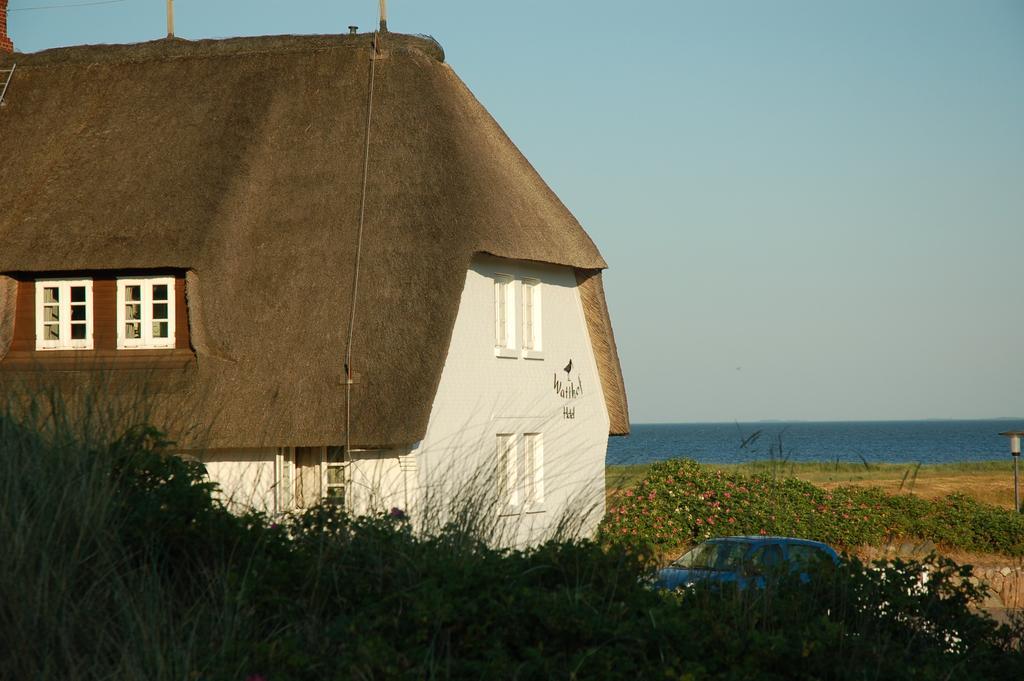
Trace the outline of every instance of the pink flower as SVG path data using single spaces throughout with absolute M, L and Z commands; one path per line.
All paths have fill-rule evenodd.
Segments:
M 725 491 L 724 496 L 727 499 L 731 498 L 731 493 Z
M 648 496 L 648 500 L 650 501 L 654 500 L 656 496 L 656 492 L 655 491 L 651 491 Z
M 696 524 L 699 526 L 703 525 L 703 521 L 701 518 L 697 518 L 696 520 Z
M 735 518 L 733 517 L 729 517 L 728 522 L 731 523 L 735 523 Z
M 714 523 L 714 519 L 713 517 L 709 517 L 707 518 L 707 522 L 709 525 L 713 525 Z
M 626 491 L 626 496 L 628 497 L 632 497 L 634 496 L 633 489 L 632 491 L 631 489 Z
M 674 479 L 672 475 L 668 476 L 666 480 L 667 484 L 674 484 Z
M 767 535 L 767 531 L 763 528 L 761 529 L 760 530 L 760 535 Z

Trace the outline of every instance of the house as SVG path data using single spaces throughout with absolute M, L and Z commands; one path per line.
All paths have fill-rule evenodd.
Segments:
M 356 511 L 397 507 L 415 513 L 426 501 L 464 492 L 475 484 L 495 495 L 498 516 L 516 523 L 518 542 L 542 536 L 572 504 L 592 510 L 587 528 L 602 515 L 606 437 L 629 432 L 626 397 L 600 274 L 607 264 L 580 225 L 445 62 L 442 48 L 430 38 L 385 34 L 289 36 L 71 47 L 30 54 L 0 53 L 0 69 L 18 64 L 0 114 L 0 390 L 41 382 L 79 391 L 102 375 L 111 400 L 129 385 L 145 384 L 159 396 L 156 419 L 187 420 L 190 427 L 175 433 L 181 452 L 200 457 L 229 500 L 275 513 L 335 498 Z

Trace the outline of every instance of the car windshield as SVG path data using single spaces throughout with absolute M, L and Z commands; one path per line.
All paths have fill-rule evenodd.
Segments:
M 683 555 L 673 563 L 673 566 L 690 569 L 732 571 L 739 570 L 743 564 L 743 559 L 751 545 L 749 542 L 731 541 L 733 542 L 709 542 L 701 544 Z

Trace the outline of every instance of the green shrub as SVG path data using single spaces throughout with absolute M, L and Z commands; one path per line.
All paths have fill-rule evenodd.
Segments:
M 908 495 L 889 495 L 876 488 L 844 487 L 828 490 L 794 478 L 775 478 L 707 470 L 691 460 L 672 460 L 651 465 L 645 478 L 633 487 L 614 494 L 601 533 L 612 542 L 638 542 L 671 547 L 688 545 L 715 535 L 787 535 L 819 540 L 842 548 L 866 544 L 880 545 L 890 538 L 905 536 L 924 537 L 951 548 L 998 553 L 1014 556 L 1024 555 L 1024 516 L 974 501 L 963 495 L 952 495 L 940 500 L 927 500 Z
M 167 439 L 154 429 L 135 426 L 106 444 L 33 428 L 0 415 L 0 530 L 9 550 L 0 567 L 0 678 L 243 681 L 320 681 L 332 679 L 779 679 L 995 679 L 1023 672 L 1022 628 L 1000 627 L 968 610 L 985 592 L 959 580 L 956 565 L 943 563 L 923 589 L 916 586 L 919 564 L 899 564 L 873 571 L 855 563 L 805 585 L 786 579 L 763 591 L 696 590 L 678 594 L 656 593 L 643 585 L 652 557 L 627 545 L 611 546 L 585 540 L 554 541 L 526 550 L 502 550 L 453 524 L 421 536 L 401 514 L 354 518 L 328 505 L 286 519 L 230 514 L 213 496 L 200 466 L 169 456 Z

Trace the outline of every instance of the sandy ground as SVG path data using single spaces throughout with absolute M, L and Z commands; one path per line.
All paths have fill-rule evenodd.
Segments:
M 911 493 L 927 498 L 938 498 L 957 492 L 963 493 L 980 501 L 1009 509 L 1013 509 L 1014 495 L 1012 478 L 1005 475 L 989 473 L 965 473 L 954 475 L 938 475 L 922 474 L 914 481 L 905 481 L 900 477 L 861 480 L 825 481 L 809 480 L 827 488 L 831 488 L 843 485 L 876 486 L 890 493 Z

